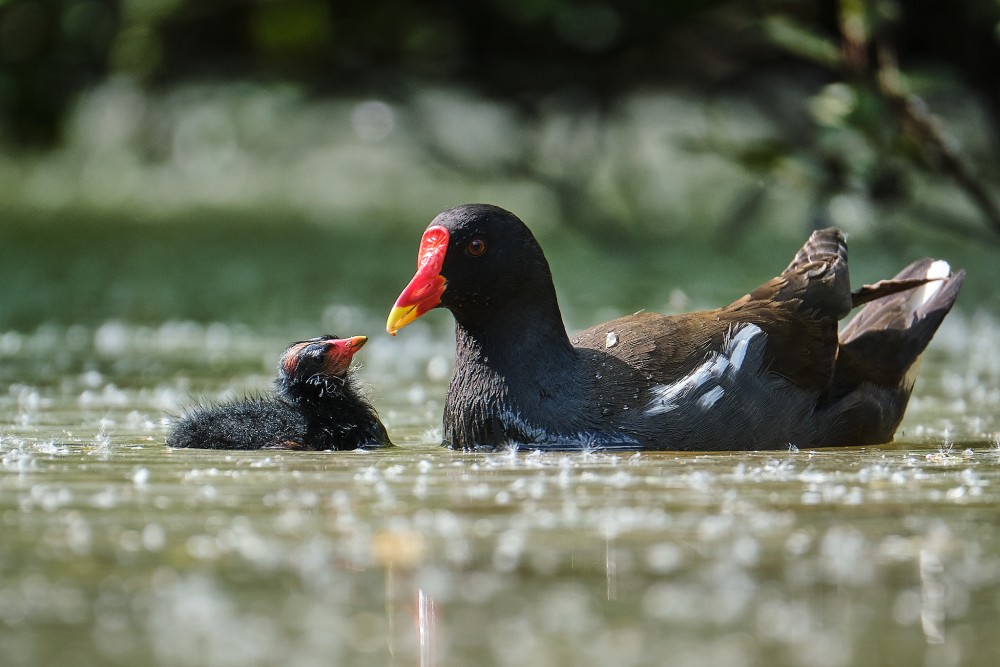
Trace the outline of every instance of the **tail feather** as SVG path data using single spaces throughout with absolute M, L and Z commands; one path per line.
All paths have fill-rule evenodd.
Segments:
M 830 440 L 829 444 L 874 444 L 890 441 L 901 420 L 913 386 L 915 372 L 922 354 L 957 298 L 965 277 L 965 271 L 952 272 L 947 262 L 925 258 L 913 262 L 892 279 L 860 290 L 867 303 L 841 332 L 839 350 L 831 389 L 821 408 L 825 423 L 822 430 Z
M 897 279 L 883 280 L 871 285 L 865 285 L 851 293 L 852 309 L 876 300 L 894 294 L 911 290 L 942 279 L 943 278 L 928 277 L 909 279 Z
M 944 308 L 941 318 L 950 310 L 964 279 L 964 270 L 952 275 L 948 262 L 923 258 L 911 263 L 892 279 L 880 281 L 873 285 L 867 285 L 852 293 L 852 301 L 855 306 L 867 304 L 840 333 L 842 344 L 849 342 L 862 333 L 887 329 L 906 329 L 923 313 L 928 313 L 936 308 Z
M 964 269 L 952 274 L 947 262 L 925 258 L 912 263 L 891 281 L 881 281 L 894 286 L 916 283 L 916 288 L 902 291 L 890 291 L 887 296 L 868 303 L 841 332 L 841 344 L 845 345 L 861 336 L 888 330 L 901 330 L 909 332 L 908 337 L 922 339 L 921 352 L 933 335 L 940 323 L 950 310 L 956 299 L 965 277 Z M 921 331 L 926 331 L 926 339 L 918 335 Z M 914 278 L 915 273 L 923 274 L 923 278 Z

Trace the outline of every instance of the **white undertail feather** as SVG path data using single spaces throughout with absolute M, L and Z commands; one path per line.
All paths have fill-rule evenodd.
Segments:
M 926 278 L 937 279 L 916 289 L 910 303 L 914 310 L 925 305 L 932 300 L 944 284 L 944 279 L 951 275 L 951 269 L 949 263 L 944 260 L 934 260 L 925 274 Z M 919 355 L 908 368 L 903 379 L 903 386 L 909 389 L 913 387 L 921 365 L 922 355 Z
M 951 275 L 951 269 L 949 263 L 944 260 L 935 260 L 929 267 L 925 275 L 926 278 L 935 280 L 920 287 L 916 291 L 914 298 L 915 303 L 922 305 L 928 303 L 941 288 L 944 283 L 943 280 Z

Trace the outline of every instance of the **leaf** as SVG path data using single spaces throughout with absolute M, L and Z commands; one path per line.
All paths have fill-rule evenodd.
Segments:
M 835 43 L 811 31 L 805 27 L 784 16 L 771 16 L 763 21 L 764 34 L 774 44 L 796 55 L 831 68 L 837 67 L 840 63 L 840 50 Z

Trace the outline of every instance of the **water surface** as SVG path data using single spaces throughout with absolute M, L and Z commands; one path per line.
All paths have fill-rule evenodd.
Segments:
M 312 453 L 171 451 L 162 445 L 171 417 L 193 400 L 221 400 L 265 389 L 289 334 L 234 325 L 173 322 L 150 327 L 109 321 L 94 326 L 53 324 L 0 336 L 0 665 L 662 665 L 993 665 L 1000 657 L 996 624 L 1000 593 L 1000 389 L 1000 343 L 992 316 L 952 317 L 930 351 L 897 443 L 883 447 L 756 453 L 458 453 L 437 448 L 441 403 L 452 356 L 445 317 L 414 324 L 394 340 L 377 336 L 361 354 L 363 376 L 399 448 L 382 452 Z M 341 308 L 336 318 L 360 330 L 376 330 L 380 313 Z

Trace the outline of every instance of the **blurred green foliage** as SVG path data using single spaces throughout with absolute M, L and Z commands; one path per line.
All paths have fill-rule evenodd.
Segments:
M 615 175 L 607 177 L 615 128 L 630 121 L 621 101 L 641 90 L 687 90 L 693 98 L 730 106 L 738 95 L 751 120 L 743 133 L 695 132 L 681 141 L 690 152 L 721 156 L 743 171 L 730 212 L 722 216 L 724 229 L 736 232 L 763 214 L 773 182 L 793 180 L 811 193 L 819 225 L 834 203 L 862 200 L 869 207 L 914 205 L 927 178 L 952 184 L 1000 236 L 1000 211 L 992 194 L 1000 173 L 994 157 L 1000 144 L 1000 2 L 993 0 L 823 0 L 817 1 L 653 0 L 485 0 L 481 2 L 382 0 L 350 3 L 324 0 L 7 0 L 0 2 L 0 146 L 16 150 L 57 147 L 74 133 L 73 105 L 102 83 L 121 81 L 146 96 L 124 95 L 138 111 L 126 118 L 119 134 L 143 135 L 140 153 L 118 158 L 141 166 L 171 153 L 189 157 L 207 146 L 192 131 L 167 138 L 152 109 L 163 92 L 189 85 L 241 81 L 263 86 L 292 85 L 304 99 L 374 99 L 377 103 L 355 111 L 354 130 L 362 139 L 375 140 L 406 124 L 436 169 L 539 184 L 553 196 L 563 220 L 599 228 L 610 218 L 628 218 L 641 229 L 648 202 L 641 165 L 614 165 Z M 414 104 L 415 90 L 458 89 L 499 106 L 492 118 L 506 115 L 519 134 L 486 158 L 435 137 L 433 129 L 393 111 Z M 524 145 L 551 133 L 552 119 L 567 119 L 562 155 L 549 159 Z M 212 140 L 237 157 L 242 146 L 231 136 L 233 121 L 222 119 Z M 940 107 L 975 131 L 954 133 L 932 113 Z M 752 115 L 761 114 L 781 132 L 754 136 Z M 209 127 L 215 108 L 185 126 Z M 966 220 L 949 224 L 964 233 L 981 232 Z M 216 173 L 225 160 L 215 158 L 204 170 Z M 657 138 L 632 137 L 638 149 Z M 981 119 L 962 111 L 967 100 Z M 271 132 L 291 132 L 279 122 Z M 107 162 L 94 158 L 91 172 Z
M 262 329 L 303 328 L 331 319 L 334 330 L 379 331 L 393 298 L 411 276 L 421 226 L 401 228 L 392 220 L 372 220 L 363 228 L 316 224 L 290 216 L 277 226 L 270 215 L 183 214 L 164 224 L 138 224 L 129 216 L 39 216 L 35 211 L 28 219 L 6 216 L 0 230 L 0 331 L 30 331 L 43 324 L 98 326 L 109 320 L 154 325 L 167 321 L 240 322 Z M 541 229 L 539 236 L 552 266 L 564 314 L 574 329 L 644 308 L 673 312 L 713 306 L 738 298 L 747 288 L 771 277 L 795 251 L 802 238 L 778 239 L 766 229 L 749 229 L 743 243 L 719 248 L 697 228 L 669 239 L 652 237 L 626 244 L 598 243 L 565 227 Z M 1000 296 L 988 270 L 996 262 L 991 248 L 918 232 L 895 236 L 888 245 L 851 237 L 852 279 L 858 284 L 885 278 L 930 248 L 957 266 L 980 269 L 971 272 L 959 304 L 967 308 L 1000 309 Z M 344 306 L 365 314 L 364 329 L 342 308 L 327 312 L 330 306 Z M 438 315 L 424 323 L 446 333 L 451 320 Z

